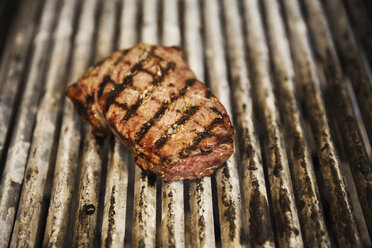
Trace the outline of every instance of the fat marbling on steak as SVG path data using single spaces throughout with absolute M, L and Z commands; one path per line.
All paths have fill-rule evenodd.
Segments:
M 165 47 L 154 45 L 141 44 L 132 48 L 115 52 L 110 56 L 100 61 L 86 72 L 84 76 L 68 88 L 67 94 L 74 104 L 81 117 L 92 125 L 93 132 L 98 136 L 104 136 L 109 129 L 124 143 L 132 150 L 136 157 L 136 163 L 144 170 L 150 170 L 162 179 L 168 181 L 175 181 L 189 179 L 194 179 L 210 175 L 230 157 L 233 152 L 233 144 L 234 132 L 229 118 L 224 107 L 205 85 L 199 81 L 184 60 L 181 49 L 177 47 Z

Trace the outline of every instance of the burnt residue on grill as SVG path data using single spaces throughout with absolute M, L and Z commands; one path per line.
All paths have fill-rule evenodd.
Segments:
M 200 243 L 203 243 L 205 232 L 204 233 L 205 225 L 205 220 L 203 215 L 200 215 L 197 220 L 197 224 L 199 227 L 199 239 Z M 204 191 L 204 187 L 202 181 L 199 179 L 198 179 L 194 182 L 197 184 L 195 189 L 194 196 L 197 197 L 198 195 L 202 195 Z M 202 208 L 201 202 L 203 201 L 199 198 L 196 202 L 199 208 Z
M 236 234 L 236 228 L 235 223 L 236 213 L 235 206 L 230 198 L 230 197 L 227 196 L 229 191 L 232 189 L 231 185 L 225 184 L 223 181 L 222 192 L 222 203 L 225 207 L 225 209 L 223 213 L 224 218 L 225 217 L 229 224 L 229 237 L 231 241 L 233 241 Z M 222 172 L 226 179 L 230 179 L 230 176 L 226 163 L 222 166 Z M 229 187 L 229 189 L 226 188 Z
M 114 231 L 115 219 L 115 213 L 116 215 L 115 208 L 115 195 L 116 187 L 115 184 L 112 188 L 111 192 L 110 203 L 108 220 L 109 224 L 108 225 L 108 230 L 107 232 L 108 234 L 105 241 L 105 246 L 107 247 L 111 247 L 112 245 L 112 236 Z
M 308 38 L 307 30 L 294 25 L 295 21 L 301 23 L 305 26 L 298 3 L 293 3 L 286 0 L 284 5 L 287 11 L 286 15 L 292 53 L 293 53 L 296 76 L 301 82 L 298 86 L 298 91 L 302 93 L 305 109 L 309 116 L 309 122 L 313 133 L 323 181 L 325 186 L 325 190 L 328 197 L 330 205 L 332 209 L 331 216 L 336 233 L 338 244 L 353 247 L 357 247 L 361 246 L 359 233 L 348 193 L 348 190 L 341 169 L 341 165 L 335 149 L 327 117 L 320 87 L 320 81 L 316 72 L 315 63 Z M 319 23 L 316 27 L 319 28 Z
M 342 63 L 343 68 L 350 79 L 356 98 L 361 115 L 364 122 L 368 137 L 371 142 L 372 138 L 372 82 L 369 74 L 368 69 L 363 60 L 363 55 L 357 40 L 355 38 L 344 7 L 342 1 L 329 0 L 324 2 L 324 9 L 328 17 L 327 19 L 330 27 L 327 31 L 332 33 L 334 42 L 339 52 L 339 56 Z M 360 13 L 361 16 L 364 13 Z
M 327 86 L 325 92 L 325 96 L 333 100 L 332 106 L 328 106 L 332 111 L 336 109 L 340 112 L 335 115 L 338 127 L 342 134 L 343 142 L 358 193 L 359 198 L 369 232 L 372 233 L 372 197 L 372 175 L 371 162 L 368 157 L 366 149 L 360 132 L 356 115 L 354 113 L 352 104 L 350 100 L 351 98 L 348 92 L 345 79 L 342 72 L 341 65 L 339 60 L 329 32 L 329 28 L 323 14 L 319 15 L 322 11 L 321 7 L 318 1 L 306 1 L 308 16 L 316 16 L 316 18 L 308 18 L 307 21 L 315 43 L 315 48 L 323 70 L 324 75 L 327 81 Z M 329 35 L 324 35 L 325 32 Z
M 329 247 L 330 245 L 328 233 L 325 223 L 319 196 L 318 189 L 311 159 L 309 152 L 308 143 L 305 138 L 304 129 L 301 120 L 302 117 L 298 106 L 296 100 L 294 72 L 288 43 L 285 35 L 283 22 L 280 17 L 280 12 L 278 4 L 274 1 L 268 0 L 265 3 L 265 11 L 269 33 L 270 48 L 272 53 L 271 57 L 274 63 L 276 78 L 278 82 L 278 97 L 281 114 L 284 124 L 284 133 L 288 144 L 287 149 L 296 199 L 296 203 L 305 243 L 310 247 L 322 246 Z

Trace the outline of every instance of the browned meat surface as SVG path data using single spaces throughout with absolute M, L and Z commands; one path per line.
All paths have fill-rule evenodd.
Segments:
M 136 162 L 143 170 L 150 170 L 165 181 L 173 181 L 198 178 L 212 174 L 214 169 L 222 165 L 233 153 L 233 145 L 234 131 L 225 109 L 215 96 L 208 89 L 204 84 L 199 81 L 183 59 L 182 52 L 179 48 L 142 44 L 130 49 L 115 52 L 110 56 L 100 61 L 83 76 L 80 80 L 69 87 L 67 94 L 74 104 L 81 117 L 92 125 L 93 131 L 97 136 L 104 136 L 109 129 L 136 154 Z

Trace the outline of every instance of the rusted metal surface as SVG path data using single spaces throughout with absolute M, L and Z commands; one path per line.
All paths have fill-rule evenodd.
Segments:
M 182 181 L 180 182 L 162 182 L 162 198 L 161 196 L 162 203 L 161 234 L 161 247 L 185 247 L 184 218 L 184 186 Z M 166 46 L 181 46 L 181 38 L 179 20 L 178 1 L 174 0 L 163 0 L 163 14 L 162 21 L 163 25 L 162 44 Z
M 221 234 L 221 246 L 227 246 L 239 247 L 243 246 L 241 236 L 244 231 L 243 226 L 242 212 L 240 192 L 240 187 L 238 175 L 236 159 L 234 153 L 228 160 L 215 174 L 216 182 Z M 228 114 L 232 117 L 230 98 L 230 90 L 227 75 L 227 71 L 222 36 L 222 29 L 219 14 L 219 7 L 217 1 L 206 1 L 204 7 L 203 11 L 205 27 L 205 41 L 206 55 L 209 78 L 209 86 L 214 94 L 218 97 L 221 102 L 225 107 Z
M 78 169 L 79 148 L 81 139 L 81 121 L 74 109 L 71 102 L 68 100 L 64 103 L 63 117 L 57 155 L 54 172 L 54 177 L 50 203 L 44 236 L 43 246 L 55 246 L 59 247 L 68 246 L 69 228 L 73 223 L 71 223 L 71 210 L 73 202 L 73 196 L 76 192 L 75 188 Z M 92 48 L 92 41 L 94 29 L 94 15 L 97 4 L 97 0 L 88 0 L 80 7 L 82 8 L 81 17 L 79 21 L 79 25 L 74 42 L 71 66 L 71 70 L 66 83 L 71 84 L 81 76 L 88 67 L 90 57 L 84 54 L 91 54 Z
M 335 44 L 338 49 L 340 58 L 346 73 L 349 77 L 353 87 L 359 107 L 370 142 L 372 138 L 372 79 L 370 78 L 366 67 L 361 56 L 361 52 L 359 49 L 342 2 L 338 0 L 331 0 L 329 1 L 324 1 L 324 7 L 328 17 L 329 24 L 331 29 Z
M 334 46 L 332 41 L 330 32 L 319 1 L 305 1 L 308 13 L 307 16 L 313 16 L 313 18 L 308 18 L 309 26 L 314 38 L 316 51 L 321 62 L 323 72 L 328 84 L 326 92 L 333 98 L 333 108 L 340 113 L 336 115 L 340 129 L 343 134 L 345 148 L 348 158 L 361 205 L 363 210 L 365 220 L 371 235 L 372 233 L 372 175 L 371 162 L 368 157 L 366 149 L 364 145 L 358 125 L 348 93 L 345 80 L 343 76 L 340 63 Z
M 192 182 L 191 183 L 189 191 L 190 211 L 190 241 L 187 247 L 206 247 L 211 248 L 215 247 L 214 217 L 213 216 L 211 177 L 206 177 Z M 185 17 L 184 15 L 185 23 L 184 29 L 185 33 L 185 53 L 190 67 L 201 81 L 205 81 L 205 75 L 203 59 L 203 48 L 202 39 L 200 31 L 202 24 L 198 0 L 189 0 L 184 2 Z
M 72 36 L 74 15 L 75 15 L 76 5 L 76 1 L 65 1 L 62 7 L 60 19 L 53 37 L 55 41 L 51 57 L 53 63 L 49 68 L 46 79 L 46 88 L 38 110 L 32 143 L 25 173 L 25 179 L 23 185 L 22 192 L 15 222 L 10 247 L 29 246 L 37 246 L 41 240 L 40 237 L 41 233 L 39 223 L 42 218 L 43 196 L 46 184 L 47 175 L 52 158 L 52 148 L 54 144 L 55 133 L 57 130 L 58 113 L 63 101 L 63 93 L 65 78 L 64 76 L 67 72 L 67 67 L 71 45 L 70 42 Z
M 239 140 L 240 162 L 243 172 L 243 184 L 249 236 L 249 241 L 252 247 L 275 247 L 269 208 L 268 198 L 265 185 L 265 181 L 259 141 L 255 133 L 253 107 L 251 91 L 251 83 L 249 79 L 248 70 L 245 57 L 244 43 L 242 25 L 243 21 L 239 15 L 238 2 L 225 0 L 224 3 L 224 13 L 226 20 L 226 34 L 230 61 L 232 89 L 233 93 L 233 101 L 235 109 L 236 123 L 238 127 L 238 134 Z
M 155 247 L 156 241 L 156 177 L 153 175 L 149 175 L 136 166 L 135 173 L 135 182 L 133 223 L 132 232 L 133 230 L 132 241 L 132 247 Z M 159 5 L 159 0 L 144 0 L 142 3 L 142 20 L 141 41 L 145 43 L 150 43 L 157 44 L 159 39 L 158 34 L 158 29 L 157 25 L 158 13 L 157 9 Z
M 264 30 L 257 1 L 245 1 L 245 11 L 247 15 L 246 21 L 249 51 L 253 69 L 253 79 L 256 83 L 254 91 L 257 96 L 258 104 L 258 109 L 264 133 L 263 145 L 265 153 L 273 207 L 273 213 L 277 230 L 277 238 L 280 247 L 303 247 L 303 241 L 296 207 L 286 152 L 285 150 L 283 137 L 280 131 L 280 119 L 278 110 L 275 101 L 272 83 L 270 78 L 269 55 L 264 34 Z
M 339 246 L 352 247 L 361 247 L 359 234 L 352 208 L 347 187 L 341 171 L 339 159 L 332 139 L 321 92 L 319 79 L 316 73 L 315 63 L 311 51 L 306 27 L 299 8 L 298 2 L 294 0 L 284 0 L 284 6 L 286 9 L 286 14 L 287 22 L 291 44 L 291 49 L 294 60 L 297 79 L 302 84 L 298 84 L 299 90 L 303 93 L 305 105 L 308 115 L 315 141 L 323 181 L 331 209 L 332 209 L 331 215 Z
M 0 228 L 2 231 L 0 235 L 0 247 L 7 246 L 10 240 L 12 228 L 13 226 L 23 179 L 32 132 L 32 128 L 35 118 L 38 100 L 39 100 L 42 87 L 42 79 L 46 64 L 48 48 L 50 43 L 51 35 L 54 19 L 54 13 L 56 1 L 49 1 L 43 12 L 40 26 L 36 34 L 33 46 L 33 51 L 29 73 L 26 81 L 25 90 L 20 105 L 20 110 L 16 118 L 16 122 L 10 144 L 8 148 L 7 157 L 5 161 L 4 170 L 1 180 L 0 190 Z M 25 21 L 30 22 L 29 18 L 33 18 L 31 11 L 29 16 L 25 16 L 21 23 Z M 29 41 L 24 42 L 29 44 Z M 30 7 L 26 5 L 25 8 Z
M 281 17 L 278 2 L 271 0 L 264 1 L 268 32 L 268 36 L 274 64 L 279 94 L 278 101 L 281 108 L 281 114 L 285 129 L 285 136 L 288 145 L 287 148 L 295 191 L 298 211 L 305 244 L 309 247 L 331 247 L 330 240 L 325 222 L 315 175 L 311 157 L 305 136 L 304 129 L 301 123 L 301 115 L 296 100 L 293 63 L 292 62 L 288 41 L 285 33 L 284 24 Z

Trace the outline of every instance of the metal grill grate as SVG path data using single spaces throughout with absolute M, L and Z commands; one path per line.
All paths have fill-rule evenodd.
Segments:
M 19 0 L 2 54 L 0 74 L 0 166 L 1 170 L 0 199 L 0 247 L 27 247 L 32 246 L 59 247 L 118 247 L 124 245 L 130 247 L 275 247 L 372 247 L 372 177 L 371 154 L 372 129 L 371 28 L 371 5 L 368 0 L 205 0 L 141 0 Z M 231 116 L 237 131 L 236 152 L 214 176 L 192 181 L 170 183 L 162 182 L 135 166 L 132 156 L 112 135 L 104 140 L 95 139 L 87 125 L 82 123 L 64 94 L 67 85 L 78 79 L 92 64 L 117 49 L 131 47 L 140 42 L 182 46 L 189 64 L 200 80 L 205 81 L 222 102 Z M 0 4 L 0 13 L 6 13 L 9 4 Z M 6 27 L 1 25 L 1 32 L 5 33 Z

